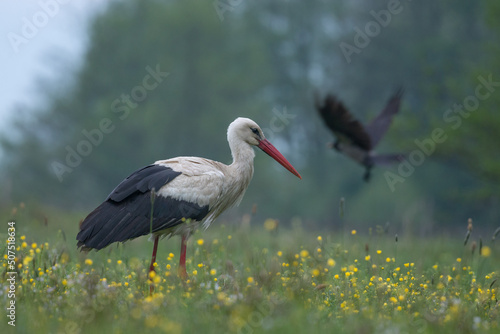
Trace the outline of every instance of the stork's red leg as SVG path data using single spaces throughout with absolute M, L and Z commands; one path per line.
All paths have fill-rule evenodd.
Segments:
M 151 262 L 149 270 L 149 274 L 150 273 L 153 271 L 155 271 L 154 264 L 156 261 L 156 257 L 158 245 L 159 237 L 160 236 L 156 236 L 154 241 L 154 245 L 153 250 Z M 152 294 L 154 290 L 154 286 L 152 283 L 150 286 L 150 294 Z
M 154 268 L 154 264 L 156 261 L 157 248 L 158 246 L 159 236 L 156 236 L 154 240 L 154 244 L 152 256 L 151 262 L 149 270 L 151 273 L 151 271 L 155 271 Z
M 178 273 L 181 278 L 187 281 L 188 277 L 185 263 L 186 259 L 187 239 L 187 235 L 182 235 L 181 240 L 181 250 L 179 266 Z

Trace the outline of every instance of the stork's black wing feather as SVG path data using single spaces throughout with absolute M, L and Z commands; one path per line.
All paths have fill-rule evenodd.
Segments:
M 393 95 L 389 100 L 385 107 L 376 118 L 374 118 L 370 124 L 366 128 L 366 130 L 370 136 L 372 143 L 373 147 L 375 147 L 386 132 L 391 124 L 393 119 L 394 115 L 398 113 L 402 96 L 403 94 L 403 89 L 399 88 Z
M 150 165 L 135 172 L 117 186 L 104 202 L 86 217 L 80 227 L 80 231 L 77 236 L 78 246 L 84 249 L 101 249 L 114 242 L 121 242 L 154 232 L 160 231 L 178 225 L 185 219 L 201 220 L 207 215 L 209 210 L 208 205 L 202 206 L 186 201 L 155 195 L 152 201 L 151 190 L 158 190 L 163 186 L 171 181 L 181 173 L 160 165 Z M 151 221 L 151 212 L 153 212 L 153 218 Z
M 119 184 L 111 193 L 106 200 L 110 199 L 116 202 L 119 202 L 132 195 L 137 192 L 145 193 L 153 189 L 159 190 L 163 186 L 182 173 L 181 172 L 177 172 L 167 167 L 160 165 L 153 164 L 142 168 L 133 173 Z
M 370 137 L 360 122 L 353 117 L 343 104 L 332 95 L 327 95 L 322 105 L 316 101 L 316 108 L 323 119 L 328 128 L 333 131 L 337 137 L 344 137 L 346 138 L 356 145 L 367 151 L 371 150 L 372 144 Z

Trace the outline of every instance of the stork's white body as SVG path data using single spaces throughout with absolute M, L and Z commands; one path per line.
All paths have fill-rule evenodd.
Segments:
M 157 232 L 154 234 L 161 234 L 165 233 L 174 235 L 181 234 L 189 234 L 201 225 L 206 229 L 223 212 L 227 209 L 240 203 L 251 180 L 253 175 L 253 157 L 248 161 L 235 160 L 230 166 L 216 161 L 197 157 L 178 157 L 172 159 L 156 161 L 155 164 L 171 168 L 172 170 L 181 172 L 183 173 L 157 191 L 157 195 L 162 197 L 169 198 L 195 203 L 201 207 L 208 205 L 209 211 L 205 218 L 200 221 L 194 221 L 189 224 L 182 224 L 172 229 Z

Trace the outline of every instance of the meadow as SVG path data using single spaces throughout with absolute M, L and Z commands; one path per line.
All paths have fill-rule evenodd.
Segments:
M 457 230 L 468 238 L 453 238 L 436 235 L 425 238 L 398 235 L 379 226 L 360 228 L 350 224 L 313 231 L 297 219 L 287 229 L 271 218 L 260 221 L 246 215 L 236 223 L 216 222 L 208 231 L 199 231 L 189 239 L 187 263 L 189 279 L 183 282 L 177 275 L 180 239 L 176 238 L 160 241 L 155 275 L 148 274 L 152 244 L 146 237 L 86 254 L 77 251 L 75 237 L 80 216 L 48 211 L 43 216 L 22 205 L 1 214 L 4 224 L 4 237 L 0 297 L 2 305 L 10 305 L 8 272 L 15 271 L 15 327 L 9 325 L 8 310 L 4 307 L 0 325 L 0 333 L 134 333 L 138 332 L 175 333 L 427 333 L 500 333 L 500 309 L 497 297 L 500 271 L 500 246 L 494 240 L 496 230 L 480 239 L 471 223 L 457 224 Z M 15 269 L 10 271 L 8 245 L 15 244 Z M 8 221 L 15 221 L 15 242 L 9 243 Z M 150 284 L 154 285 L 154 293 L 150 295 Z

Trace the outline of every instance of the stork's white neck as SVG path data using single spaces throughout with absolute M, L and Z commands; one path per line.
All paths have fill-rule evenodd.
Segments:
M 236 132 L 229 129 L 227 138 L 230 147 L 231 153 L 233 160 L 232 164 L 228 166 L 231 175 L 236 179 L 238 179 L 242 186 L 246 189 L 253 175 L 253 162 L 255 155 L 254 149 L 246 142 L 239 137 Z
M 232 138 L 235 140 L 230 140 L 229 143 L 233 160 L 232 164 L 230 166 L 231 169 L 236 169 L 238 174 L 248 176 L 251 178 L 253 174 L 253 162 L 255 155 L 254 149 L 247 143 L 243 141 L 238 138 Z

